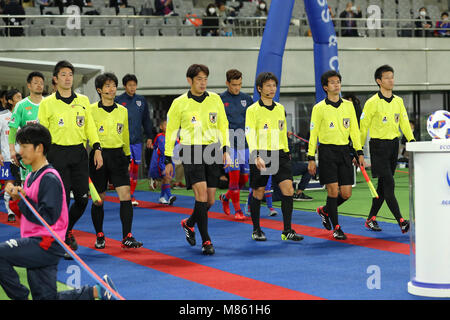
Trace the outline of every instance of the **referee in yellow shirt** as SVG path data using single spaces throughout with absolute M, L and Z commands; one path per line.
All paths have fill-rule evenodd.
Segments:
M 98 170 L 95 165 L 94 150 L 91 151 L 89 165 L 89 173 L 93 183 L 102 200 L 101 204 L 93 203 L 91 209 L 91 215 L 96 233 L 96 240 L 95 247 L 99 249 L 105 248 L 105 236 L 103 230 L 104 211 L 103 202 L 109 182 L 114 186 L 118 195 L 120 202 L 120 217 L 122 225 L 122 230 L 123 238 L 121 246 L 124 248 L 140 248 L 143 244 L 135 239 L 131 233 L 133 216 L 133 208 L 131 199 L 130 184 L 130 178 L 128 168 L 130 161 L 130 144 L 128 122 L 128 110 L 114 101 L 117 92 L 118 78 L 112 73 L 105 73 L 96 77 L 95 82 L 96 89 L 101 99 L 100 101 L 91 105 L 91 111 L 92 117 L 96 126 L 102 149 L 103 166 Z
M 38 113 L 38 119 L 41 124 L 49 129 L 52 137 L 52 145 L 47 156 L 48 160 L 59 173 L 64 184 L 68 206 L 70 202 L 70 192 L 73 191 L 74 202 L 69 211 L 69 222 L 66 237 L 66 243 L 75 251 L 78 247 L 72 232 L 74 225 L 83 214 L 88 202 L 89 180 L 88 163 L 88 155 L 86 149 L 87 139 L 94 150 L 94 162 L 97 168 L 101 167 L 103 163 L 100 144 L 95 125 L 90 112 L 90 103 L 88 98 L 81 94 L 75 93 L 72 89 L 74 73 L 74 66 L 69 62 L 64 60 L 57 63 L 54 68 L 53 75 L 57 90 L 52 94 L 41 101 Z
M 231 162 L 227 149 L 229 145 L 228 121 L 226 115 L 223 102 L 218 94 L 206 90 L 209 71 L 207 66 L 200 64 L 193 64 L 188 69 L 186 75 L 190 88 L 188 92 L 174 99 L 167 115 L 167 122 L 165 148 L 165 174 L 173 177 L 173 169 L 172 160 L 174 147 L 178 132 L 181 146 L 180 156 L 184 169 L 187 189 L 193 189 L 195 197 L 195 203 L 193 213 L 189 218 L 182 220 L 181 224 L 185 232 L 188 243 L 192 246 L 196 244 L 194 227 L 197 223 L 202 240 L 202 252 L 206 255 L 211 255 L 215 253 L 208 231 L 208 210 L 215 202 L 215 193 L 218 186 L 222 166 L 228 167 Z
M 267 241 L 266 237 L 260 226 L 260 207 L 268 180 L 271 175 L 273 181 L 279 185 L 282 194 L 281 205 L 284 228 L 281 236 L 282 240 L 300 241 L 304 238 L 291 228 L 293 205 L 293 193 L 291 161 L 287 137 L 286 118 L 284 106 L 273 101 L 278 85 L 278 78 L 272 72 L 262 72 L 257 77 L 255 84 L 261 98 L 247 109 L 245 125 L 246 136 L 249 148 L 250 180 L 250 186 L 253 190 L 253 194 L 250 200 L 250 209 L 253 226 L 252 238 L 256 241 Z
M 365 166 L 364 158 L 360 140 L 360 133 L 355 110 L 352 102 L 341 98 L 341 75 L 333 69 L 324 73 L 321 77 L 321 85 L 328 96 L 313 107 L 310 124 L 310 137 L 308 149 L 308 169 L 311 176 L 316 174 L 315 154 L 318 140 L 319 172 L 319 179 L 321 184 L 326 186 L 327 192 L 326 205 L 316 209 L 322 220 L 323 225 L 328 231 L 333 227 L 333 237 L 338 240 L 343 240 L 347 238 L 339 224 L 337 207 L 351 197 L 354 171 L 352 165 L 351 151 L 349 145 L 349 136 L 358 155 L 360 165 Z
M 365 223 L 366 227 L 374 231 L 382 231 L 376 221 L 376 216 L 384 201 L 385 201 L 400 226 L 402 233 L 408 232 L 409 228 L 409 221 L 402 218 L 397 200 L 394 193 L 395 185 L 394 176 L 397 163 L 399 146 L 400 128 L 408 141 L 415 141 L 410 125 L 403 99 L 393 94 L 394 82 L 394 71 L 392 67 L 388 65 L 383 65 L 376 69 L 374 77 L 376 82 L 379 87 L 379 91 L 366 101 L 360 118 L 361 144 L 365 143 L 368 130 L 370 137 L 369 145 L 370 151 L 371 166 L 372 178 L 378 178 L 377 192 L 380 198 L 372 200 L 372 206 L 368 217 Z

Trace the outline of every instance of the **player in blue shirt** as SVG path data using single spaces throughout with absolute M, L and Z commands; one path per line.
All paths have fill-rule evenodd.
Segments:
M 161 204 L 167 204 L 172 205 L 177 198 L 171 194 L 171 188 L 170 183 L 173 177 L 174 176 L 165 176 L 165 157 L 164 153 L 165 149 L 165 134 L 166 130 L 167 122 L 166 120 L 162 120 L 159 127 L 160 127 L 161 132 L 155 137 L 153 145 L 154 150 L 152 154 L 149 171 L 149 177 L 156 180 L 162 180 L 161 191 L 159 202 Z M 173 163 L 173 167 L 175 167 Z
M 132 204 L 137 207 L 138 203 L 133 196 L 137 183 L 139 164 L 141 163 L 143 143 L 143 130 L 147 139 L 146 144 L 147 148 L 152 148 L 153 132 L 153 124 L 150 118 L 149 108 L 145 98 L 142 96 L 136 94 L 137 84 L 137 80 L 136 75 L 128 74 L 123 77 L 122 82 L 125 89 L 124 93 L 116 97 L 115 101 L 127 108 L 128 112 L 131 156 L 130 173 L 130 188 L 132 199 Z
M 248 147 L 245 137 L 245 117 L 247 108 L 253 104 L 253 99 L 247 94 L 241 92 L 242 82 L 242 73 L 235 69 L 227 70 L 226 79 L 227 90 L 220 95 L 225 107 L 226 114 L 228 119 L 230 132 L 230 154 L 232 161 L 231 165 L 225 169 L 229 176 L 229 189 L 227 193 L 219 196 L 223 206 L 224 213 L 230 215 L 229 199 L 231 201 L 235 210 L 235 219 L 240 220 L 245 219 L 240 206 L 240 190 L 245 185 L 248 180 L 249 170 L 249 165 L 248 160 L 249 156 Z

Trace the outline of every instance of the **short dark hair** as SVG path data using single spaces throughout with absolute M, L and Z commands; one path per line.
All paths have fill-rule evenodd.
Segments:
M 334 70 L 327 70 L 329 71 L 324 72 L 321 77 L 321 81 L 322 89 L 324 86 L 328 86 L 328 82 L 329 78 L 337 76 L 339 79 L 339 81 L 342 81 L 342 77 L 339 72 L 338 72 Z
M 38 123 L 30 123 L 18 130 L 16 137 L 16 141 L 20 144 L 33 144 L 36 148 L 39 144 L 43 144 L 43 151 L 44 155 L 47 155 L 49 149 L 52 141 L 50 132 L 46 127 Z
M 0 98 L 6 97 L 7 90 L 0 90 Z
M 448 12 L 443 12 L 441 15 L 441 19 L 444 15 L 449 16 Z
M 242 72 L 236 69 L 231 69 L 226 72 L 226 78 L 229 83 L 232 80 L 237 80 L 242 78 Z
M 8 100 L 12 100 L 14 96 L 15 95 L 20 92 L 18 89 L 14 88 L 7 91 L 5 96 L 6 100 L 6 108 L 10 110 L 13 108 L 13 104 L 12 106 L 8 101 Z
M 62 68 L 67 68 L 71 69 L 72 73 L 76 72 L 75 71 L 74 67 L 71 63 L 66 60 L 61 60 L 63 61 L 59 61 L 55 66 L 53 72 L 53 76 L 57 76 L 59 72 Z
M 191 78 L 192 79 L 196 76 L 201 72 L 204 72 L 208 77 L 209 75 L 209 69 L 206 65 L 200 64 L 193 64 L 187 69 L 186 76 L 187 78 Z
M 117 88 L 118 84 L 118 79 L 115 75 L 114 73 L 107 72 L 97 76 L 95 79 L 95 88 L 98 89 L 102 89 L 104 85 L 107 81 L 113 81 L 115 84 Z M 99 96 L 101 97 L 101 95 L 99 92 Z
M 275 82 L 277 87 L 278 85 L 278 79 L 274 73 L 270 72 L 261 72 L 257 77 L 255 81 L 255 84 L 257 88 L 260 87 L 262 88 L 264 83 L 270 80 L 276 81 Z
M 30 73 L 29 74 L 27 77 L 27 82 L 28 84 L 31 83 L 32 79 L 35 77 L 40 77 L 44 82 L 45 80 L 44 76 L 41 72 L 37 71 L 34 71 Z
M 377 79 L 381 80 L 383 72 L 390 72 L 394 73 L 394 69 L 391 66 L 387 65 L 383 65 L 379 67 L 378 67 L 375 72 L 374 75 L 375 83 Z
M 129 81 L 133 81 L 137 84 L 138 82 L 137 77 L 133 74 L 127 74 L 122 78 L 122 82 L 123 86 L 127 86 L 126 85 Z

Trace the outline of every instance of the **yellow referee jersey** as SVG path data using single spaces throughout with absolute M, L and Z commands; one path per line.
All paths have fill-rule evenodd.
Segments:
M 289 152 L 287 136 L 287 127 L 284 106 L 276 102 L 273 102 L 272 106 L 268 108 L 259 100 L 253 104 L 247 109 L 245 125 L 246 137 L 249 148 L 249 152 L 264 150 L 270 151 L 281 150 Z
M 220 142 L 222 147 L 229 146 L 229 141 L 228 122 L 223 103 L 219 95 L 212 92 L 205 92 L 202 97 L 193 96 L 190 91 L 174 99 L 167 115 L 166 139 L 165 144 L 165 156 L 173 157 L 173 151 L 179 128 L 180 144 L 185 145 L 207 145 Z
M 52 137 L 52 143 L 64 146 L 77 145 L 82 144 L 86 145 L 88 139 L 91 146 L 95 143 L 99 143 L 99 140 L 94 122 L 90 110 L 90 103 L 88 97 L 81 94 L 77 94 L 73 93 L 73 101 L 69 104 L 65 103 L 60 97 L 58 91 L 45 98 L 41 102 L 39 107 L 38 116 L 39 123 L 48 128 Z
M 105 108 L 101 102 L 98 102 L 91 105 L 91 113 L 95 124 L 102 148 L 123 148 L 124 153 L 126 156 L 130 155 L 130 145 L 128 121 L 128 110 L 124 107 L 116 103 L 113 106 Z
M 333 103 L 326 98 L 315 105 L 312 111 L 310 126 L 310 137 L 308 151 L 308 156 L 314 156 L 316 151 L 317 141 L 322 144 L 343 145 L 348 145 L 350 136 L 353 143 L 353 148 L 357 151 L 362 151 L 360 140 L 360 133 L 355 110 L 352 102 L 341 98 L 338 103 Z
M 360 140 L 363 145 L 365 143 L 368 130 L 371 138 L 384 139 L 391 140 L 401 136 L 399 129 L 399 126 L 408 141 L 414 140 L 414 136 L 411 129 L 407 113 L 402 98 L 394 95 L 392 99 L 386 99 L 378 92 L 368 99 L 364 106 L 360 119 L 360 129 L 361 135 Z

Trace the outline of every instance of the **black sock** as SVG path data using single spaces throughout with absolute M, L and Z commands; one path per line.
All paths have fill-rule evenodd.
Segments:
M 338 226 L 338 222 L 337 203 L 337 198 L 333 198 L 328 196 L 327 199 L 326 205 L 327 209 L 327 212 L 333 226 L 333 229 L 337 224 Z
M 96 234 L 100 232 L 103 232 L 103 227 L 104 213 L 104 209 L 103 205 L 99 206 L 92 204 L 91 209 L 91 216 L 94 227 Z
M 253 224 L 253 231 L 260 229 L 260 212 L 261 200 L 258 199 L 253 196 L 252 196 L 250 200 L 250 206 L 251 216 Z
M 123 237 L 124 239 L 130 232 L 131 234 L 133 215 L 133 208 L 131 200 L 126 200 L 128 201 L 120 201 L 120 218 L 122 223 L 122 227 Z
M 400 210 L 397 199 L 396 199 L 394 190 L 395 188 L 395 182 L 393 176 L 383 177 L 384 197 L 387 205 L 397 221 L 398 223 L 402 217 L 400 211 Z
M 377 198 L 373 198 L 372 201 L 372 205 L 369 213 L 368 220 L 375 216 L 376 217 L 384 201 L 384 191 L 382 178 L 379 178 L 378 181 L 377 189 L 376 190 L 379 197 Z
M 282 195 L 281 202 L 281 208 L 283 216 L 284 231 L 289 231 L 292 229 L 291 226 L 292 215 L 293 207 L 293 196 L 286 196 Z
M 348 200 L 348 198 L 346 199 L 343 198 L 339 192 L 337 200 L 337 207 L 338 207 L 342 204 Z
M 200 202 L 196 201 L 195 209 L 196 213 L 197 224 L 202 240 L 202 244 L 206 241 L 211 241 L 210 237 L 208 233 L 208 203 L 206 202 Z
M 190 217 L 187 219 L 186 224 L 187 226 L 191 228 L 195 226 L 196 223 L 198 223 L 198 212 L 202 211 L 201 210 L 201 203 L 203 202 L 195 201 L 194 208 L 194 209 Z
M 68 230 L 72 230 L 77 221 L 80 219 L 84 212 L 87 206 L 88 202 L 88 198 L 80 197 L 75 197 L 74 202 L 70 208 L 69 211 L 69 217 Z

